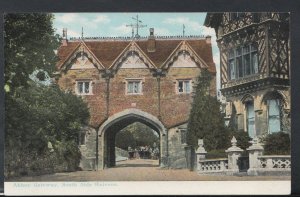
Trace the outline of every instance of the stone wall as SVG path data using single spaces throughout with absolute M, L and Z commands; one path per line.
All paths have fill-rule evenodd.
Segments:
M 234 106 L 236 110 L 237 129 L 241 131 L 247 131 L 246 124 L 246 113 L 244 101 L 247 98 L 252 98 L 254 103 L 255 121 L 256 136 L 264 135 L 268 133 L 268 110 L 266 104 L 264 100 L 264 96 L 273 91 L 278 91 L 274 88 L 266 88 L 268 89 L 263 89 L 252 92 L 245 94 L 234 96 L 227 97 L 226 100 L 232 104 L 232 107 L 226 107 L 226 116 L 233 116 L 232 110 Z M 283 107 L 283 123 L 289 121 L 288 116 L 290 112 L 290 92 L 289 88 L 284 90 L 280 90 L 280 92 L 283 96 L 282 97 L 284 100 L 285 105 Z M 289 133 L 290 133 L 290 129 L 288 125 L 283 131 Z

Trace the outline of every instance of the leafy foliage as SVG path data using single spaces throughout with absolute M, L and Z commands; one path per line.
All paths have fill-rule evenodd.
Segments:
M 267 135 L 265 139 L 264 146 L 264 154 L 267 155 L 289 155 L 290 153 L 290 138 L 288 134 L 283 132 L 277 132 L 279 133 L 275 133 Z
M 135 140 L 133 135 L 131 131 L 125 128 L 126 129 L 124 129 L 117 133 L 116 138 L 116 147 L 118 147 L 124 150 L 127 150 L 129 146 L 133 148 L 137 147 L 136 146 L 136 140 Z
M 53 15 L 49 14 L 33 13 L 31 14 L 6 14 L 4 18 L 4 29 L 5 31 L 4 36 L 5 44 L 4 48 L 5 62 L 5 83 L 12 91 L 16 88 L 26 86 L 28 85 L 28 78 L 31 73 L 38 68 L 41 68 L 51 74 L 54 70 L 54 66 L 58 60 L 54 50 L 58 48 L 59 44 L 59 40 L 58 36 L 54 36 L 54 31 L 52 27 L 52 23 Z
M 228 140 L 230 143 L 229 133 L 229 129 L 225 126 L 223 117 L 220 111 L 220 103 L 218 102 L 216 97 L 209 95 L 209 90 L 211 78 L 210 74 L 207 70 L 203 70 L 197 81 L 196 90 L 189 119 L 188 126 L 187 140 L 189 144 L 196 148 L 198 139 L 204 139 L 204 145 L 207 151 L 220 149 L 224 149 L 228 147 Z
M 19 161 L 12 166 L 12 160 L 8 159 L 5 160 L 8 171 L 13 171 L 19 168 L 22 169 L 32 168 L 32 165 L 37 165 L 37 161 L 44 157 L 44 155 L 48 155 L 50 150 L 48 146 L 49 141 L 54 149 L 55 160 L 52 168 L 56 167 L 60 172 L 62 169 L 62 165 L 64 170 L 74 170 L 79 163 L 80 157 L 80 153 L 77 145 L 79 132 L 82 126 L 87 123 L 89 116 L 87 105 L 78 97 L 70 93 L 63 93 L 57 86 L 43 87 L 32 84 L 26 89 L 17 90 L 18 97 L 6 97 L 6 122 L 6 157 Z M 38 164 L 43 168 L 43 164 Z M 31 163 L 33 161 L 36 163 Z
M 159 145 L 159 136 L 156 134 L 154 132 L 151 128 L 141 123 L 137 122 L 128 126 L 118 133 L 116 137 L 116 146 L 120 148 L 128 150 L 127 149 L 129 145 L 132 149 L 138 146 L 152 146 L 155 141 L 156 145 Z
M 220 149 L 218 150 L 211 150 L 207 153 L 206 158 L 207 159 L 223 158 L 227 158 L 228 157 L 226 151 L 225 153 L 225 149 Z
M 81 127 L 86 124 L 89 118 L 89 112 L 86 104 L 78 97 L 68 92 L 63 92 L 56 85 L 46 86 L 36 84 L 30 80 L 29 75 L 35 70 L 41 69 L 50 73 L 54 70 L 57 58 L 54 52 L 58 45 L 58 38 L 53 35 L 54 31 L 52 27 L 52 23 L 53 15 L 37 13 L 38 14 L 9 14 L 5 15 L 5 109 L 5 173 L 6 177 L 30 174 L 39 174 L 57 171 L 73 170 L 77 168 L 80 158 L 80 154 L 78 146 L 78 138 Z M 52 148 L 48 146 L 51 144 Z
M 236 137 L 237 142 L 237 146 L 242 149 L 245 150 L 250 146 L 251 146 L 251 142 L 250 144 L 251 139 L 248 134 L 247 132 L 241 131 L 231 131 L 229 137 L 230 135 L 230 141 L 234 135 L 235 139 Z M 230 142 L 229 147 L 231 144 Z

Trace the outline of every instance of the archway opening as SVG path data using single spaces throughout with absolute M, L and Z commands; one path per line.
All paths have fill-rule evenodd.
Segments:
M 160 139 L 159 132 L 144 124 L 139 122 L 135 122 L 127 126 L 123 129 L 116 133 L 115 142 L 115 161 L 116 167 L 155 167 L 159 166 L 160 150 Z
M 131 149 L 135 148 L 137 149 L 137 153 L 133 159 L 141 159 L 152 158 L 156 160 L 152 166 L 156 166 L 160 165 L 162 167 L 166 165 L 166 148 L 167 140 L 164 126 L 161 123 L 157 118 L 151 115 L 141 111 L 133 109 L 135 110 L 126 110 L 108 119 L 99 130 L 99 133 L 102 139 L 100 148 L 102 160 L 102 164 L 103 168 L 115 167 L 119 158 L 117 158 L 116 151 L 116 144 L 117 136 L 124 134 L 123 132 L 129 128 L 134 126 L 139 125 L 135 132 L 141 137 L 147 133 L 150 132 L 152 133 L 152 138 L 154 134 L 157 138 L 155 144 L 151 141 L 146 143 L 145 136 L 144 139 L 137 140 L 139 144 L 131 144 L 136 147 L 130 147 Z M 147 145 L 148 151 L 151 147 L 151 151 L 158 149 L 159 153 L 154 154 L 150 155 L 152 153 L 145 151 Z M 122 148 L 127 152 L 129 147 L 126 148 L 126 143 Z M 132 167 L 137 166 L 135 161 L 138 160 L 132 160 L 133 164 Z M 128 161 L 131 157 L 128 155 Z M 143 150 L 143 152 L 140 151 Z

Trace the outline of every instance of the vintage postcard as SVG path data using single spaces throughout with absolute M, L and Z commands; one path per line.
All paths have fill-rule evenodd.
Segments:
M 101 13 L 85 13 L 8 13 L 4 14 L 5 99 L 5 193 L 9 195 L 25 194 L 42 195 L 61 194 L 65 195 L 94 194 L 100 195 L 141 194 L 290 194 L 291 160 L 290 148 L 291 135 L 290 40 L 290 12 L 211 12 L 159 13 L 135 12 Z

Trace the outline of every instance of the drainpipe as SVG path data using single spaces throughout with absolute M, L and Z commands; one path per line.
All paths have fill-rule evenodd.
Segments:
M 161 94 L 161 86 L 160 88 L 161 77 L 164 77 L 165 76 L 165 72 L 161 69 L 157 69 L 153 74 L 153 77 L 156 77 L 157 81 L 157 85 L 158 89 L 157 94 L 158 92 L 158 119 L 161 120 L 161 96 L 160 98 Z
M 157 79 L 158 91 L 158 118 L 160 121 L 161 117 L 161 110 L 160 95 L 160 82 L 161 76 L 159 75 L 155 78 Z
M 165 71 L 162 70 L 162 69 L 158 69 L 153 73 L 153 77 L 156 77 L 157 81 L 157 85 L 158 89 L 157 93 L 158 99 L 158 118 L 161 122 L 161 86 L 160 81 L 161 83 L 161 78 L 165 76 Z M 160 162 L 160 166 L 166 167 L 165 164 L 168 165 L 168 133 L 166 129 L 166 134 L 163 133 L 161 134 L 162 142 L 165 141 L 165 149 L 164 151 L 166 152 L 161 152 L 161 154 L 165 153 L 163 163 Z M 162 139 L 165 138 L 165 140 Z M 161 157 L 162 159 L 162 154 Z
M 98 148 L 99 144 L 98 140 L 99 141 L 98 133 L 99 131 L 99 127 L 96 131 L 96 171 L 98 171 L 98 167 L 99 161 L 98 162 L 99 158 L 98 154 L 100 153 L 98 153 L 99 149 Z
M 106 83 L 106 116 L 108 119 L 109 115 L 109 99 L 110 91 L 109 93 L 110 89 L 109 90 L 110 77 L 108 73 L 105 77 Z

